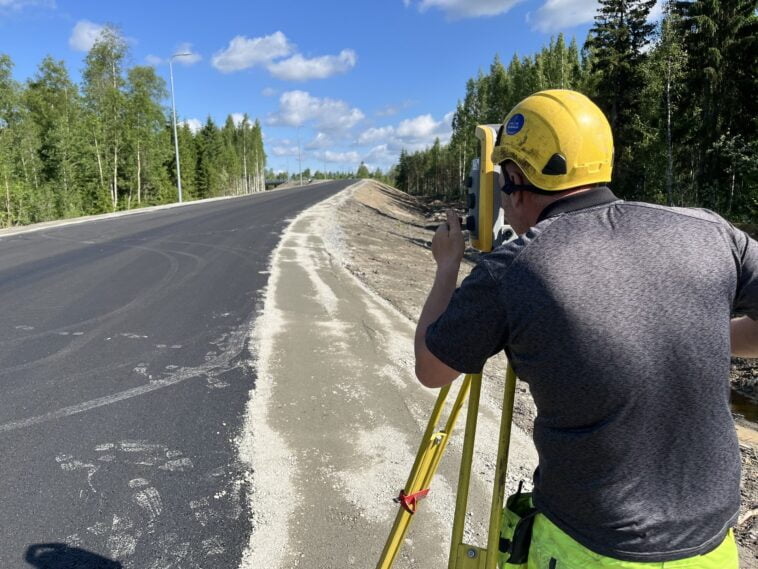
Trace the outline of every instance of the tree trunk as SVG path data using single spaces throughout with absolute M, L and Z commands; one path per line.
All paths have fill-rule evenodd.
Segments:
M 32 171 L 32 178 L 33 176 L 35 190 L 39 190 L 39 185 L 37 172 L 34 163 L 34 158 L 33 151 L 31 147 L 29 147 L 28 150 L 30 157 L 31 161 L 30 163 L 30 167 Z
M 98 142 L 96 136 L 94 140 L 95 142 L 96 156 L 98 164 L 99 176 L 100 177 L 101 189 L 104 189 L 104 174 L 102 165 L 102 161 L 100 155 Z
M 26 162 L 24 158 L 23 153 L 21 153 L 21 157 L 22 167 L 24 174 L 24 179 L 27 185 L 29 184 L 29 179 L 26 166 Z
M 118 166 L 118 146 L 117 141 L 114 140 L 114 155 L 113 176 L 112 189 L 113 211 L 115 212 L 117 208 L 118 196 L 117 176 Z
M 673 206 L 673 168 L 672 145 L 671 120 L 671 98 L 670 94 L 671 82 L 671 59 L 669 55 L 667 69 L 666 99 L 667 111 L 667 168 L 667 196 L 669 206 Z
M 141 156 L 139 142 L 138 140 L 137 145 L 137 203 L 139 207 L 141 203 Z
M 265 182 L 259 162 L 256 155 L 255 166 L 256 166 L 255 181 L 255 185 L 254 192 L 261 192 L 265 187 Z
M 7 225 L 9 228 L 12 224 L 11 210 L 10 191 L 9 182 L 7 174 L 7 169 L 4 173 L 4 177 L 6 194 L 6 203 L 7 221 Z

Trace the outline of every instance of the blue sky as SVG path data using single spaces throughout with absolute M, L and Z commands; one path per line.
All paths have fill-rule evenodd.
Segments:
M 262 122 L 269 168 L 298 170 L 298 140 L 303 168 L 354 171 L 360 162 L 385 169 L 395 162 L 402 146 L 412 151 L 426 147 L 438 136 L 444 143 L 450 136 L 450 120 L 458 99 L 464 95 L 466 81 L 480 69 L 487 70 L 496 52 L 507 63 L 515 51 L 521 55 L 534 53 L 559 32 L 583 42 L 591 23 L 598 0 L 397 0 L 185 1 L 0 0 L 0 53 L 9 54 L 15 64 L 14 77 L 21 82 L 33 76 L 46 54 L 64 60 L 77 83 L 86 53 L 104 24 L 115 24 L 130 44 L 130 65 L 152 64 L 168 83 L 167 57 L 179 51 L 193 54 L 173 60 L 178 118 L 198 126 L 209 115 L 221 125 L 229 113 L 238 116 L 245 112 Z

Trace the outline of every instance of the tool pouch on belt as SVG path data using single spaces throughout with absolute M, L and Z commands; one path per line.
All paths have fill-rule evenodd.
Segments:
M 533 505 L 531 493 L 522 493 L 522 480 L 516 493 L 508 497 L 502 516 L 501 531 L 499 546 L 499 565 L 504 569 L 527 569 L 528 554 L 531 541 L 533 524 L 537 511 Z

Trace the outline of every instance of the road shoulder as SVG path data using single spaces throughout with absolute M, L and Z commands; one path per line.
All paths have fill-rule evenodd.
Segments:
M 258 375 L 248 408 L 247 428 L 240 441 L 240 452 L 252 469 L 249 481 L 253 531 L 242 567 L 365 567 L 375 565 L 398 507 L 391 501 L 405 482 L 437 391 L 422 388 L 413 376 L 413 320 L 391 302 L 378 295 L 354 274 L 356 255 L 363 256 L 350 210 L 371 183 L 361 183 L 307 210 L 293 221 L 272 257 L 270 278 L 263 311 L 257 321 L 252 338 Z M 430 494 L 413 523 L 395 568 L 436 568 L 446 563 L 464 418 L 460 420 Z M 483 392 L 469 509 L 474 513 L 466 533 L 466 542 L 484 545 L 499 419 L 498 385 L 490 385 Z M 511 487 L 531 472 L 537 461 L 529 435 L 515 428 Z M 392 237 L 382 232 L 368 235 L 378 245 Z

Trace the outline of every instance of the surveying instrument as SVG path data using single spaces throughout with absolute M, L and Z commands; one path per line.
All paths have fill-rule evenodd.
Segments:
M 512 367 L 508 363 L 502 409 L 497 458 L 486 548 L 465 544 L 463 540 L 481 388 L 481 374 L 466 374 L 443 429 L 437 429 L 451 385 L 441 388 L 432 412 L 407 482 L 396 499 L 400 508 L 376 569 L 390 569 L 396 557 L 420 500 L 430 492 L 430 485 L 467 397 L 468 407 L 457 492 L 448 569 L 495 569 L 498 564 L 502 516 L 516 382 L 517 378 Z M 469 231 L 472 246 L 482 252 L 488 252 L 501 243 L 514 237 L 513 231 L 504 224 L 499 196 L 496 192 L 495 178 L 500 173 L 499 166 L 492 164 L 491 157 L 500 125 L 478 125 L 475 131 L 480 144 L 480 156 L 472 161 L 471 174 L 467 181 L 467 215 L 464 228 Z

